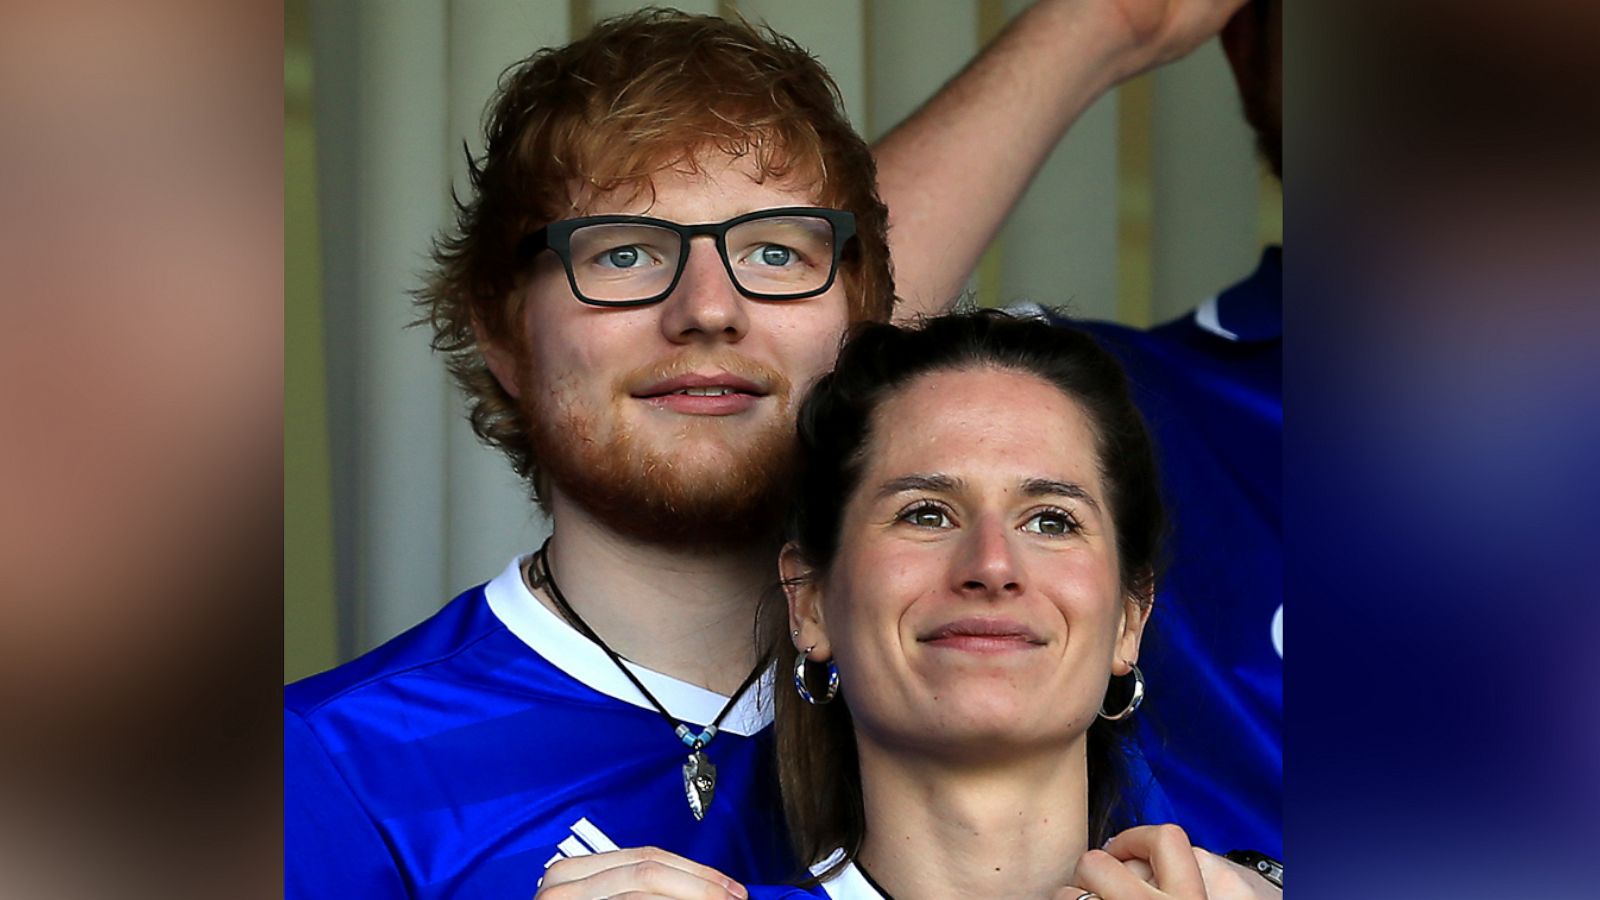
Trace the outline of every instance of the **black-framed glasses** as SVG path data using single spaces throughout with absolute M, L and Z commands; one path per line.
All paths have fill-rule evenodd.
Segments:
M 550 249 L 562 260 L 573 294 L 584 303 L 604 307 L 643 306 L 661 301 L 675 289 L 686 266 L 692 237 L 711 236 L 733 284 L 741 294 L 752 299 L 778 301 L 807 299 L 825 293 L 834 283 L 843 246 L 855 235 L 855 217 L 848 211 L 811 207 L 784 207 L 751 212 L 720 223 L 688 225 L 643 216 L 601 215 L 557 221 L 529 235 L 518 248 L 519 259 L 525 266 L 537 253 Z

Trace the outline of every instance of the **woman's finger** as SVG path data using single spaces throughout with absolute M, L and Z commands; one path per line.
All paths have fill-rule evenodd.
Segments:
M 1116 835 L 1106 844 L 1105 851 L 1120 860 L 1141 860 L 1147 862 L 1153 870 L 1155 884 L 1163 894 L 1178 898 L 1206 898 L 1206 889 L 1187 834 L 1176 824 L 1164 824 L 1131 828 Z
M 1083 890 L 1092 891 L 1105 900 L 1160 900 L 1164 895 L 1154 886 L 1139 876 L 1120 860 L 1103 850 L 1090 850 L 1081 856 L 1071 878 L 1071 883 L 1083 886 Z

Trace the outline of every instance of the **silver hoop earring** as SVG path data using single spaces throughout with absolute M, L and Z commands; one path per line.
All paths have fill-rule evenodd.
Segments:
M 1115 714 L 1109 714 L 1104 711 L 1103 705 L 1098 714 L 1102 718 L 1108 721 L 1117 721 L 1125 719 L 1132 715 L 1141 704 L 1145 694 L 1145 684 L 1142 674 L 1136 665 L 1130 664 L 1131 674 L 1134 680 L 1132 694 L 1126 706 Z
M 798 655 L 794 671 L 794 682 L 797 692 L 802 699 L 813 705 L 825 705 L 833 700 L 839 687 L 839 674 L 835 662 L 830 659 L 827 663 L 828 678 L 826 692 L 820 700 L 811 693 L 806 684 L 806 668 L 810 652 L 815 648 L 814 644 Z

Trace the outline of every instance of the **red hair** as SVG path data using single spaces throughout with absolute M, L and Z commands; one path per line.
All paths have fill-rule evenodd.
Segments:
M 506 71 L 489 108 L 484 156 L 468 159 L 471 197 L 456 200 L 456 225 L 434 242 L 434 270 L 416 298 L 433 330 L 433 347 L 447 356 L 449 370 L 468 396 L 470 420 L 479 437 L 507 454 L 519 475 L 537 481 L 537 467 L 516 402 L 493 377 L 478 346 L 480 328 L 484 338 L 520 347 L 515 296 L 521 272 L 515 250 L 523 237 L 547 223 L 573 215 L 584 198 L 614 191 L 649 191 L 653 174 L 667 169 L 696 172 L 696 156 L 709 149 L 753 160 L 761 178 L 799 179 L 816 185 L 819 204 L 853 212 L 858 236 L 846 247 L 840 270 L 854 321 L 887 321 L 893 308 L 893 283 L 887 244 L 887 212 L 876 192 L 875 167 L 869 148 L 848 122 L 837 86 L 816 59 L 792 40 L 743 21 L 649 9 L 599 22 L 587 36 L 566 46 L 542 50 Z

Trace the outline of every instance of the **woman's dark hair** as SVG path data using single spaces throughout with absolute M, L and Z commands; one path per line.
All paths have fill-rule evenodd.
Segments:
M 786 531 L 814 578 L 824 578 L 838 552 L 843 511 L 853 495 L 872 448 L 874 431 L 893 424 L 873 421 L 876 411 L 895 393 L 920 376 L 941 371 L 994 368 L 1034 376 L 1057 387 L 1081 407 L 1090 423 L 1115 533 L 1122 587 L 1128 596 L 1150 603 L 1165 523 L 1151 438 L 1129 395 L 1121 365 L 1085 332 L 988 310 L 929 319 L 915 328 L 872 323 L 858 328 L 842 349 L 834 370 L 815 384 L 799 412 L 800 482 Z M 777 690 L 775 710 L 778 764 L 785 815 L 800 859 L 811 865 L 841 847 L 846 854 L 822 879 L 830 877 L 859 851 L 865 830 L 858 760 L 850 711 L 843 692 L 830 704 L 812 707 L 790 690 Z M 1136 819 L 1127 797 L 1127 749 L 1132 722 L 1097 719 L 1088 731 L 1089 841 L 1095 847 Z M 792 672 L 798 653 L 786 636 L 786 611 L 777 597 L 763 612 L 763 630 L 777 649 L 778 673 Z

